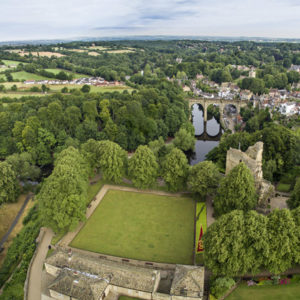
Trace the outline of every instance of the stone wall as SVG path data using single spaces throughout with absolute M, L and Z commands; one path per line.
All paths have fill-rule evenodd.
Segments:
M 231 148 L 227 151 L 226 164 L 226 175 L 236 166 L 241 162 L 244 162 L 246 165 L 250 170 L 254 177 L 256 184 L 259 185 L 259 183 L 263 178 L 262 164 L 263 144 L 262 142 L 258 142 L 253 146 L 249 147 L 246 152 L 242 152 L 242 151 L 237 149 Z

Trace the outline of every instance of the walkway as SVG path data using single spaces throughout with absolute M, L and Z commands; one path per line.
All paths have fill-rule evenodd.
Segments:
M 132 192 L 143 193 L 159 195 L 164 196 L 174 196 L 176 197 L 186 195 L 186 193 L 170 193 L 162 191 L 152 190 L 140 190 L 135 188 L 119 186 L 105 184 L 96 196 L 96 199 L 92 201 L 88 208 L 86 212 L 86 219 L 88 219 L 92 214 L 99 204 L 109 189 L 110 190 L 115 190 Z M 66 247 L 68 246 L 82 228 L 85 222 L 81 222 L 75 231 L 71 232 L 68 232 L 62 239 L 59 243 L 59 246 Z
M 31 193 L 29 194 L 28 194 L 22 206 L 7 232 L 3 237 L 0 242 L 0 249 L 2 248 L 4 244 L 7 240 L 10 234 L 13 230 L 15 226 L 18 222 L 25 208 L 32 197 L 34 195 Z
M 48 251 L 48 245 L 50 244 L 54 234 L 51 229 L 46 229 L 45 233 L 36 250 L 36 255 L 34 258 L 29 275 L 28 282 L 28 295 L 27 299 L 30 300 L 41 300 L 41 285 L 43 265 Z

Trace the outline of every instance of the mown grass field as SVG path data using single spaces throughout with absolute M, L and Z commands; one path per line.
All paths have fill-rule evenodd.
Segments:
M 73 78 L 78 79 L 76 78 L 91 77 L 88 75 L 75 73 L 70 71 L 56 68 L 57 69 L 46 69 L 44 70 L 52 73 L 55 75 L 56 75 L 62 71 L 68 74 L 72 74 L 73 76 Z
M 283 285 L 258 286 L 249 287 L 243 283 L 228 297 L 225 299 L 232 300 L 254 300 L 252 299 L 259 300 L 295 300 L 300 299 L 300 284 L 298 283 Z
M 26 64 L 28 63 L 18 61 L 10 60 L 0 60 L 7 66 L 11 65 L 12 66 L 16 66 L 20 64 L 21 63 Z
M 0 93 L 0 98 L 6 98 L 4 97 L 11 98 L 16 98 L 18 99 L 23 97 L 34 96 L 43 96 L 47 95 L 42 93 L 26 92 L 10 92 L 6 93 Z
M 193 260 L 194 224 L 195 204 L 193 199 L 182 197 L 173 197 L 139 193 L 118 191 L 111 190 L 106 194 L 93 214 L 86 222 L 82 229 L 71 243 L 71 246 L 77 248 L 99 253 L 128 258 L 151 261 L 169 263 L 192 264 Z
M 21 82 L 7 82 L 3 83 L 0 83 L 4 85 L 7 90 L 7 92 L 0 92 L 0 98 L 4 97 L 15 98 L 20 98 L 26 96 L 46 96 L 52 93 L 61 92 L 62 87 L 67 87 L 69 90 L 74 89 L 81 89 L 83 85 L 69 85 L 71 84 L 63 85 L 47 85 L 50 89 L 50 91 L 46 94 L 45 94 L 41 92 L 32 92 L 31 93 L 30 88 L 35 87 L 41 88 L 41 84 L 33 84 L 27 85 Z M 133 90 L 132 88 L 125 86 L 110 86 L 106 87 L 98 86 L 91 86 L 91 92 L 99 93 L 112 92 L 122 92 L 125 90 L 129 91 L 127 92 L 132 92 Z M 10 90 L 13 85 L 17 86 L 18 90 L 15 92 L 10 91 Z
M 18 81 L 29 80 L 40 80 L 47 79 L 49 78 L 40 75 L 31 73 L 24 71 L 20 71 L 18 72 L 13 72 L 12 75 L 14 80 L 20 80 Z

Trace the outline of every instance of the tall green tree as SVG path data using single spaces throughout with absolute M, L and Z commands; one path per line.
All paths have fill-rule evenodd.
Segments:
M 297 238 L 297 243 L 295 251 L 295 259 L 294 257 L 295 262 L 299 264 L 300 262 L 300 206 L 299 206 L 295 209 L 294 209 L 291 211 L 292 215 L 295 225 L 295 234 Z
M 99 149 L 99 167 L 103 175 L 104 179 L 117 183 L 119 183 L 122 179 L 125 174 L 127 159 L 127 153 L 117 144 L 111 141 L 105 140 L 107 141 L 100 141 L 98 145 Z
M 203 237 L 205 265 L 212 271 L 214 275 L 233 276 L 242 275 L 248 273 L 257 274 L 264 267 L 269 254 L 269 243 L 267 227 L 268 222 L 266 217 L 254 211 L 245 213 L 239 210 L 235 210 L 227 214 L 223 215 L 212 224 L 207 230 Z
M 287 202 L 289 207 L 289 208 L 293 209 L 299 207 L 300 205 L 300 178 L 298 178 L 295 185 L 290 197 Z
M 244 235 L 245 231 L 244 224 L 244 216 L 242 211 L 236 210 L 222 216 L 209 227 L 203 237 L 204 255 L 205 266 L 215 275 L 228 276 L 234 276 L 243 274 L 248 270 L 247 259 L 247 250 L 244 246 Z
M 45 225 L 50 227 L 56 232 L 62 232 L 75 229 L 79 222 L 85 219 L 85 213 L 87 201 L 88 175 L 88 170 L 86 162 L 77 149 L 70 147 L 61 152 L 58 156 L 55 162 L 55 167 L 52 173 L 45 181 L 37 197 L 40 204 L 40 214 Z
M 292 266 L 295 259 L 299 254 L 297 253 L 298 247 L 297 247 L 299 242 L 297 236 L 295 223 L 291 213 L 289 210 L 285 209 L 280 210 L 276 209 L 277 210 L 272 211 L 268 218 L 267 228 L 269 240 L 269 253 L 268 257 L 266 261 L 267 268 L 271 273 L 275 274 L 279 274 L 285 271 Z
M 198 163 L 190 168 L 188 179 L 188 184 L 191 191 L 198 195 L 205 198 L 207 194 L 213 191 L 218 187 L 221 177 L 217 167 L 210 161 L 204 161 L 199 163 Z
M 180 149 L 174 148 L 170 153 L 166 155 L 163 161 L 162 166 L 162 176 L 166 183 L 169 190 L 174 191 L 182 190 L 185 186 L 188 173 L 188 161 L 185 155 Z
M 255 208 L 257 204 L 258 197 L 256 192 L 254 178 L 249 168 L 242 162 L 232 169 L 226 177 L 222 179 L 220 186 L 217 192 L 217 195 L 214 200 L 214 211 L 217 216 L 224 214 L 236 209 L 247 211 Z
M 147 188 L 153 185 L 157 178 L 158 168 L 158 164 L 154 154 L 148 146 L 139 146 L 136 151 L 134 155 L 129 159 L 128 166 L 128 171 L 129 175 L 133 182 L 136 187 L 141 188 Z
M 89 140 L 82 144 L 81 145 L 80 151 L 83 157 L 85 157 L 85 159 L 89 165 L 90 169 L 90 170 L 94 170 L 94 169 L 99 167 L 99 161 L 100 157 L 99 148 L 99 142 L 93 139 L 89 139 Z
M 18 196 L 20 191 L 16 173 L 14 171 L 9 163 L 5 162 L 0 162 L 0 206 L 2 203 L 11 202 L 16 202 Z

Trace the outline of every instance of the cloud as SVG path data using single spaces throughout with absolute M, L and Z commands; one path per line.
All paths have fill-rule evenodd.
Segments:
M 294 0 L 212 0 L 208 1 L 200 0 L 154 0 L 150 1 L 142 0 L 62 0 L 22 0 L 10 0 L 8 1 L 0 1 L 0 9 L 2 13 L 0 21 L 2 30 L 0 32 L 0 40 L 35 39 L 61 38 L 65 37 L 132 34 L 189 35 L 238 36 L 300 37 L 300 0 Z

